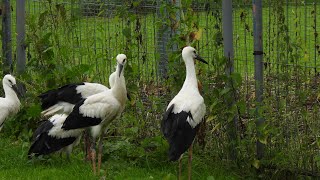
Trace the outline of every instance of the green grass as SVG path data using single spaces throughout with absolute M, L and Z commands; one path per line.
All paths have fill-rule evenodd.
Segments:
M 83 161 L 84 153 L 80 150 L 80 146 L 77 146 L 71 157 L 71 161 L 66 160 L 64 153 L 61 158 L 58 153 L 39 159 L 28 160 L 26 155 L 29 147 L 29 142 L 14 141 L 7 139 L 2 136 L 0 143 L 0 179 L 65 179 L 66 177 L 70 179 L 98 179 L 102 178 L 111 179 L 176 179 L 177 169 L 177 162 L 168 162 L 162 153 L 157 153 L 148 158 L 147 156 L 132 159 L 132 158 L 118 156 L 117 153 L 111 154 L 106 154 L 103 158 L 103 164 L 100 176 L 94 176 L 89 163 Z M 211 162 L 207 159 L 202 159 L 199 155 L 195 155 L 193 161 L 193 179 L 237 179 L 235 173 L 229 172 L 220 167 L 218 162 Z M 187 179 L 187 155 L 183 159 L 183 179 Z

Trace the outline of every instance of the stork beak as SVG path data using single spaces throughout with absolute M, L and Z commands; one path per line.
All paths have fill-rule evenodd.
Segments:
M 196 54 L 195 60 L 196 59 L 203 63 L 208 64 L 208 62 L 206 62 L 203 58 Z
M 13 91 L 14 90 L 18 97 L 22 97 L 22 94 L 19 89 L 17 85 L 17 84 L 13 85 L 12 86 Z
M 122 64 L 118 64 L 119 70 L 119 77 L 120 77 L 124 66 Z

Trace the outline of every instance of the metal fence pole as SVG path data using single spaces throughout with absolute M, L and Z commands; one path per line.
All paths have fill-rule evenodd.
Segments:
M 167 46 L 170 36 L 170 28 L 167 23 L 168 15 L 168 14 L 165 8 L 161 7 L 161 3 L 164 3 L 161 1 L 157 1 L 157 9 L 156 14 L 157 12 L 157 16 L 162 22 L 163 23 L 159 26 L 157 34 L 157 51 L 159 54 L 158 71 L 159 77 L 166 79 L 167 78 L 168 64 L 168 59 Z M 163 9 L 163 11 L 160 10 Z
M 234 71 L 233 62 L 234 55 L 233 44 L 233 28 L 232 9 L 232 0 L 223 0 L 222 3 L 222 17 L 223 33 L 224 53 L 225 58 L 229 59 L 228 64 L 229 62 L 228 67 L 226 70 L 227 75 L 229 75 Z
M 3 74 L 7 74 L 12 72 L 12 55 L 11 36 L 11 12 L 10 0 L 2 0 L 2 40 L 3 60 Z
M 232 5 L 232 0 L 223 0 L 222 3 L 222 18 L 223 36 L 224 52 L 224 56 L 227 60 L 227 64 L 226 73 L 229 77 L 234 71 L 234 67 L 233 62 L 234 57 L 233 40 L 233 26 Z M 237 136 L 237 117 L 233 117 L 233 123 L 228 124 L 228 133 L 230 138 L 232 142 L 230 143 L 229 144 L 229 150 L 230 158 L 234 160 L 236 159 L 235 142 L 236 144 Z M 229 106 L 232 106 L 235 102 L 235 97 L 230 97 L 227 102 Z M 229 82 L 228 86 L 232 88 L 233 86 L 232 82 L 233 81 Z
M 25 0 L 17 0 L 16 9 L 16 23 L 17 41 L 17 70 L 18 74 L 22 74 L 25 70 L 26 64 L 26 59 L 25 42 Z
M 254 67 L 255 73 L 254 71 L 255 84 L 255 88 L 256 104 L 257 102 L 256 109 L 256 118 L 257 134 L 256 151 L 257 159 L 261 159 L 264 155 L 264 144 L 263 144 L 258 140 L 261 136 L 261 128 L 264 124 L 264 119 L 261 114 L 260 108 L 262 104 L 263 98 L 263 45 L 262 18 L 262 0 L 253 0 L 253 22 L 254 44 L 254 63 L 255 69 Z

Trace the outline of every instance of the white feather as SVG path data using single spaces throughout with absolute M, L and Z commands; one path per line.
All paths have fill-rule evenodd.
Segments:
M 55 114 L 57 115 L 53 115 L 49 120 L 53 125 L 53 127 L 49 130 L 48 135 L 59 139 L 63 138 L 74 137 L 79 137 L 81 134 L 83 130 L 83 129 L 66 130 L 64 130 L 61 128 L 63 124 L 67 117 L 67 115 L 65 114 Z

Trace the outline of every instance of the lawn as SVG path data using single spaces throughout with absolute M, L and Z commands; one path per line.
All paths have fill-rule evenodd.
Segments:
M 128 159 L 128 157 L 120 157 L 118 153 L 104 155 L 102 169 L 100 175 L 94 176 L 88 163 L 83 160 L 84 155 L 79 145 L 74 151 L 69 162 L 66 158 L 65 155 L 53 154 L 48 157 L 44 157 L 32 160 L 28 160 L 26 155 L 29 147 L 29 142 L 14 141 L 1 136 L 0 147 L 0 179 L 84 179 L 138 179 L 176 179 L 177 163 L 168 162 L 163 155 L 149 157 L 145 156 L 133 159 Z M 193 161 L 193 179 L 206 179 L 210 180 L 217 179 L 237 179 L 238 176 L 233 172 L 225 170 L 219 163 L 211 162 L 207 159 L 202 159 L 199 155 L 195 155 Z M 185 155 L 183 162 L 183 166 L 185 169 L 183 171 L 183 179 L 185 179 L 187 174 L 186 167 L 187 159 Z

